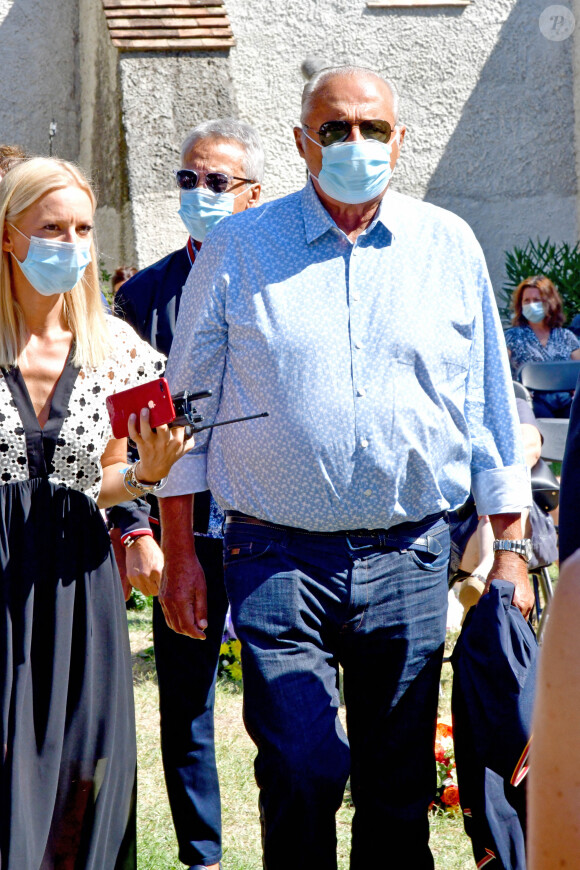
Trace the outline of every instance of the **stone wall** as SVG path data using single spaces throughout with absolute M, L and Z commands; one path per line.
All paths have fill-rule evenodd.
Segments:
M 370 9 L 363 0 L 297 0 L 283 7 L 268 0 L 226 0 L 237 44 L 231 51 L 232 71 L 241 117 L 256 125 L 264 137 L 267 150 L 265 197 L 273 197 L 290 192 L 304 182 L 304 167 L 295 150 L 291 129 L 299 117 L 299 102 L 303 81 L 299 66 L 305 57 L 316 54 L 329 62 L 358 62 L 389 75 L 398 83 L 401 93 L 401 118 L 408 127 L 404 150 L 393 181 L 394 188 L 454 210 L 471 223 L 485 251 L 496 291 L 503 284 L 504 250 L 535 236 L 564 240 L 576 240 L 576 184 L 573 91 L 573 39 L 554 43 L 541 34 L 538 21 L 549 0 L 479 0 L 466 7 Z
M 0 0 L 0 58 L 1 62 L 0 141 L 6 143 L 19 143 L 29 151 L 38 154 L 49 154 L 49 127 L 53 117 L 57 124 L 57 134 L 53 141 L 54 153 L 69 159 L 77 159 L 79 147 L 79 118 L 78 35 L 79 21 L 78 0 Z
M 99 187 L 98 229 L 106 269 L 128 261 L 143 266 L 182 244 L 186 235 L 177 214 L 178 200 L 171 173 L 179 164 L 179 144 L 193 125 L 206 118 L 234 114 L 254 124 L 263 136 L 267 154 L 265 200 L 289 193 L 304 183 L 306 172 L 293 143 L 292 128 L 299 118 L 302 60 L 314 54 L 329 63 L 359 62 L 386 73 L 398 83 L 401 91 L 401 118 L 409 130 L 392 186 L 456 211 L 471 223 L 484 248 L 496 290 L 502 286 L 504 250 L 531 237 L 573 241 L 577 238 L 577 154 L 575 145 L 574 82 L 580 83 L 579 35 L 556 42 L 540 33 L 539 18 L 549 0 L 476 0 L 467 7 L 369 9 L 363 0 L 295 0 L 287 5 L 266 0 L 226 0 L 237 45 L 228 52 L 138 53 L 118 52 L 108 38 L 101 0 L 0 0 L 0 56 L 3 60 L 0 141 L 18 141 L 33 152 L 47 153 L 49 121 L 54 117 L 59 127 L 54 152 L 79 161 L 91 171 Z M 579 20 L 580 0 L 558 0 L 574 10 Z

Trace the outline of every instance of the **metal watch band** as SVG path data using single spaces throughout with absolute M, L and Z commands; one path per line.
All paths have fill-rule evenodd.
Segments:
M 136 476 L 136 469 L 140 461 L 139 459 L 137 462 L 127 467 L 124 471 L 123 483 L 128 492 L 134 496 L 144 494 L 155 493 L 163 487 L 167 479 L 166 477 L 158 481 L 151 483 L 144 483 L 138 480 Z
M 533 555 L 531 539 L 518 539 L 516 540 L 495 540 L 493 543 L 493 551 L 504 551 L 513 552 L 522 557 L 527 563 Z

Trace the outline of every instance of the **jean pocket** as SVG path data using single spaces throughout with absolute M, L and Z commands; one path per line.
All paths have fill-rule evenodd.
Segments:
M 272 549 L 275 541 L 269 540 L 256 540 L 235 542 L 225 545 L 224 550 L 224 567 L 243 564 L 256 560 L 265 555 Z
M 450 543 L 449 532 L 435 536 L 436 541 L 441 545 L 441 550 L 438 554 L 430 552 L 425 549 L 416 547 L 412 545 L 407 548 L 414 563 L 421 569 L 433 572 L 437 572 L 443 570 L 447 570 L 450 556 Z

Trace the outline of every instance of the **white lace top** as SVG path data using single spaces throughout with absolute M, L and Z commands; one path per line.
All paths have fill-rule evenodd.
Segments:
M 117 318 L 107 315 L 107 321 L 113 337 L 113 350 L 109 357 L 97 368 L 81 368 L 75 380 L 68 406 L 68 410 L 58 437 L 49 475 L 50 480 L 80 490 L 95 499 L 99 494 L 102 477 L 100 458 L 108 442 L 113 436 L 105 401 L 108 395 L 161 376 L 165 367 L 165 358 L 142 340 L 128 324 Z M 30 477 L 24 426 L 15 401 L 7 385 L 5 377 L 0 372 L 0 484 L 26 480 Z

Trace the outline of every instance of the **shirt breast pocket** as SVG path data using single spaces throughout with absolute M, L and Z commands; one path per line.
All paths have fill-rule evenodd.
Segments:
M 460 362 L 446 358 L 442 358 L 441 362 L 438 369 L 438 376 L 435 382 L 437 384 L 443 383 L 448 384 L 455 389 L 464 385 L 467 377 L 468 367 L 466 363 Z

